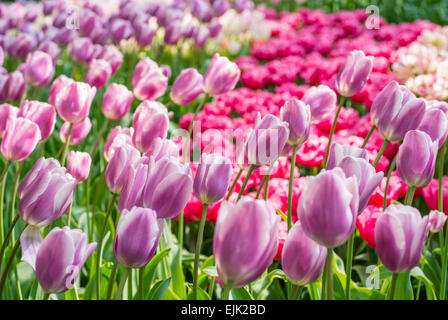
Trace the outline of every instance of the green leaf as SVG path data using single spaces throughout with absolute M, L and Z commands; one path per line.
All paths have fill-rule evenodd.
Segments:
M 308 291 L 311 300 L 321 300 L 321 287 L 322 285 L 320 280 L 316 280 L 316 281 L 312 283 L 307 286 Z
M 288 219 L 286 214 L 281 211 L 280 209 L 276 209 L 277 213 L 281 216 L 284 221 L 287 222 Z
M 433 283 L 430 281 L 419 267 L 415 267 L 410 271 L 410 275 L 415 278 L 424 283 L 426 291 L 426 296 L 428 300 L 437 300 L 437 296 L 434 287 Z
M 209 295 L 205 290 L 198 286 L 197 296 L 197 300 L 211 300 L 210 296 Z M 192 289 L 192 285 L 190 284 L 188 284 L 189 290 L 187 298 L 187 300 L 192 300 L 192 293 L 193 295 Z
M 243 287 L 241 288 L 232 288 L 230 292 L 230 294 L 232 298 L 232 300 L 254 300 L 254 299 L 250 293 Z
M 266 297 L 268 293 L 267 291 L 272 284 L 275 279 L 278 278 L 287 281 L 287 278 L 282 269 L 275 269 L 267 274 L 266 276 L 263 276 L 257 280 L 252 284 L 252 291 L 258 301 Z
M 153 286 L 148 294 L 147 299 L 150 300 L 161 300 L 165 299 L 165 294 L 169 287 L 171 281 L 171 277 L 167 279 L 163 280 L 157 280 L 155 284 Z
M 212 277 L 218 277 L 218 273 L 216 267 L 214 266 L 210 267 L 207 267 L 202 270 L 204 273 Z
M 412 300 L 413 298 L 413 291 L 411 281 L 410 272 L 403 272 L 398 275 L 394 299 L 397 300 Z
M 168 248 L 161 251 L 153 257 L 146 267 L 144 273 L 144 288 L 149 288 L 151 285 L 153 281 L 155 272 L 158 264 L 167 256 L 170 250 L 169 248 Z M 149 293 L 148 294 L 146 297 L 148 297 Z

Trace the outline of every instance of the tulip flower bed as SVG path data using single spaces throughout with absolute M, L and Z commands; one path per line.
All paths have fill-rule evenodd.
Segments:
M 0 299 L 105 300 L 196 300 L 237 299 L 260 300 L 387 299 L 444 300 L 447 292 L 448 232 L 445 222 L 448 211 L 448 180 L 445 160 L 448 117 L 447 29 L 424 20 L 395 24 L 378 19 L 378 28 L 370 28 L 365 10 L 330 13 L 302 8 L 294 12 L 278 12 L 247 0 L 123 1 L 48 1 L 0 4 L 0 135 L 1 139 L 0 194 Z

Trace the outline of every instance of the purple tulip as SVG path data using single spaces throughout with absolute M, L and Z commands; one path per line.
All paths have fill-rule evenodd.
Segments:
M 166 107 L 162 104 L 156 101 L 144 101 L 139 106 L 134 114 L 133 119 L 132 126 L 134 130 L 133 138 L 133 142 L 135 146 L 140 152 L 145 153 L 150 147 L 155 138 L 165 138 L 168 131 L 169 119 Z
M 18 112 L 17 117 L 25 118 L 30 120 L 37 124 L 40 130 L 41 138 L 40 142 L 44 141 L 50 136 L 54 129 L 56 121 L 56 112 L 53 106 L 47 103 L 38 101 L 32 101 L 26 100 L 22 102 L 22 103 Z
M 98 56 L 97 59 L 102 59 L 108 61 L 111 66 L 112 70 L 112 74 L 114 74 L 120 67 L 123 61 L 123 55 L 115 46 L 111 45 L 105 45 L 102 50 Z
M 422 187 L 428 184 L 433 179 L 438 148 L 438 141 L 433 142 L 428 134 L 422 131 L 416 130 L 411 130 L 406 134 L 402 144 L 400 145 L 397 157 L 397 170 L 400 177 L 409 187 Z
M 221 32 L 222 28 L 222 26 L 218 19 L 217 18 L 213 18 L 207 26 L 211 37 L 214 38 L 218 37 Z
M 74 80 L 62 74 L 57 78 L 54 80 L 50 88 L 50 90 L 48 96 L 48 102 L 53 105 L 57 104 L 56 103 L 56 98 L 60 91 L 61 92 L 63 87 L 67 86 L 74 82 Z
M 210 37 L 211 36 L 210 33 L 209 29 L 205 26 L 201 26 L 199 27 L 198 27 L 194 35 L 194 45 L 199 48 L 203 48 Z
M 219 201 L 225 196 L 233 173 L 232 165 L 229 159 L 216 154 L 209 154 L 203 153 L 199 164 L 196 173 L 193 186 L 193 191 L 196 197 L 204 204 L 211 204 Z
M 182 25 L 182 21 L 180 20 L 174 20 L 169 22 L 165 29 L 164 42 L 167 44 L 172 45 L 176 45 L 182 36 L 183 34 Z
M 88 116 L 92 102 L 96 93 L 96 87 L 90 87 L 87 83 L 73 81 L 65 86 L 62 86 L 60 90 L 56 95 L 55 105 L 60 117 L 67 122 L 74 123 L 80 123 Z
M 370 199 L 373 193 L 381 183 L 384 176 L 384 172 L 379 172 L 377 173 L 375 169 L 366 159 L 358 158 L 350 156 L 345 156 L 342 160 L 337 166 L 342 169 L 346 177 L 355 177 L 358 183 L 358 191 L 359 199 L 358 214 L 361 214 L 367 206 Z
M 74 61 L 79 62 L 88 63 L 92 60 L 94 53 L 94 48 L 91 38 L 82 37 L 81 38 L 77 38 L 72 41 L 71 46 L 70 56 Z
M 123 212 L 124 209 L 130 210 L 133 206 L 143 207 L 143 200 L 142 198 L 145 186 L 146 181 L 147 181 L 150 168 L 153 166 L 153 160 L 146 157 L 140 157 L 133 162 L 127 169 L 127 175 L 125 179 L 123 188 L 120 195 L 118 202 L 118 206 L 119 212 Z M 117 185 L 114 187 L 119 187 L 121 182 L 120 180 L 116 180 Z M 113 160 L 118 150 L 114 154 Z M 121 179 L 122 177 L 117 177 L 117 179 Z
M 222 203 L 214 231 L 213 250 L 219 276 L 225 284 L 230 284 L 235 288 L 243 287 L 257 279 L 269 266 L 272 262 L 278 248 L 277 234 L 280 221 L 280 217 L 276 215 L 274 209 L 266 202 L 262 200 L 255 200 L 248 197 L 244 197 L 234 205 L 232 205 L 226 201 Z
M 92 124 L 89 118 L 85 118 L 83 121 L 75 124 L 73 124 L 69 143 L 71 146 L 76 145 L 82 142 L 86 137 L 90 131 Z M 62 126 L 60 130 L 60 137 L 63 143 L 65 144 L 68 133 L 70 125 L 70 123 L 69 122 L 65 122 Z
M 160 240 L 165 226 L 165 221 L 162 219 L 157 219 L 156 211 L 146 208 L 134 207 L 131 209 L 122 211 L 117 227 L 114 242 L 114 254 L 117 261 L 120 265 L 131 268 L 141 268 L 147 265 L 153 256 Z
M 191 11 L 192 15 L 196 17 L 202 22 L 209 22 L 213 16 L 213 13 L 212 8 L 208 1 L 200 0 L 193 0 L 192 3 Z
M 85 181 L 88 177 L 90 172 L 91 162 L 92 160 L 89 154 L 85 152 L 74 151 L 70 151 L 68 158 L 67 172 L 71 174 L 77 181 L 79 183 Z
M 147 151 L 145 155 L 145 156 L 154 158 L 154 161 L 158 161 L 160 159 L 165 156 L 170 157 L 172 157 L 178 160 L 180 151 L 179 147 L 176 143 L 171 140 L 167 139 L 155 138 L 151 146 Z
M 57 227 L 51 230 L 43 241 L 37 228 L 27 227 L 21 237 L 22 250 L 28 253 L 21 258 L 28 262 L 32 266 L 36 273 L 36 277 L 43 290 L 48 293 L 60 293 L 72 288 L 80 274 L 82 268 L 86 261 L 96 248 L 98 243 L 94 242 L 87 245 L 87 235 L 79 229 L 71 230 L 68 226 L 61 229 Z
M 8 120 L 11 117 L 16 117 L 19 111 L 19 109 L 18 108 L 6 103 L 0 105 L 0 137 L 1 139 L 4 135 L 4 134 Z
M 191 176 L 191 171 L 188 165 L 182 165 L 175 159 L 167 157 L 163 157 L 150 167 L 150 169 L 144 191 L 142 195 L 143 199 L 143 207 L 151 208 L 156 211 L 158 218 L 162 218 L 167 219 L 176 217 L 185 207 L 191 196 L 193 188 L 193 182 Z
M 258 166 L 266 164 L 276 160 L 284 148 L 289 136 L 288 123 L 281 120 L 279 118 L 269 114 L 265 115 L 261 121 L 260 114 L 257 113 L 254 129 L 248 137 L 244 147 L 244 163 Z
M 8 161 L 20 162 L 27 158 L 34 150 L 41 137 L 39 126 L 29 119 L 14 117 L 10 117 L 7 122 L 2 142 L 1 143 L 1 152 Z
M 358 184 L 354 177 L 346 178 L 343 172 L 339 167 L 331 170 L 324 170 L 316 176 L 307 176 L 302 194 L 299 200 L 297 211 L 300 222 L 301 221 L 304 232 L 312 239 L 318 243 L 328 248 L 334 248 L 346 242 L 353 232 L 356 225 L 356 220 L 358 213 L 358 204 L 359 200 L 358 191 Z
M 25 81 L 29 84 L 35 87 L 46 87 L 50 82 L 54 75 L 54 71 L 53 61 L 50 55 L 42 51 L 36 51 L 27 57 L 25 65 L 24 72 Z
M 429 221 L 430 225 L 429 230 L 434 233 L 441 231 L 447 219 L 446 213 L 435 210 L 431 210 L 429 214 Z
M 103 97 L 102 106 L 102 110 L 105 117 L 111 120 L 118 120 L 123 118 L 130 110 L 133 99 L 133 93 L 125 86 L 121 84 L 112 83 L 107 89 Z
M 30 225 L 38 227 L 43 227 L 48 225 L 66 212 L 72 203 L 76 185 L 76 180 L 54 159 L 45 159 L 42 157 L 36 162 L 32 168 L 21 182 L 18 189 L 18 193 L 20 200 L 18 210 L 21 218 Z
M 168 80 L 159 66 L 153 61 L 148 58 L 143 58 L 137 65 L 133 74 L 132 78 L 132 82 L 135 95 L 137 99 L 142 100 L 155 100 L 160 97 L 164 94 L 168 85 Z
M 110 27 L 109 30 L 111 36 L 114 41 L 118 43 L 119 42 L 124 39 L 129 39 L 134 33 L 131 22 L 128 21 L 123 19 L 117 18 L 112 20 L 114 21 L 109 22 Z
M 399 205 L 391 204 L 378 219 L 376 223 L 375 230 L 376 251 L 384 266 L 393 273 L 407 272 L 419 264 L 422 252 L 423 245 L 427 237 L 430 224 L 428 215 L 422 218 L 418 210 L 410 206 Z
M 425 114 L 421 123 L 417 129 L 425 132 L 431 137 L 432 141 L 438 141 L 438 148 L 440 149 L 444 143 L 447 137 L 448 133 L 448 118 L 446 114 L 440 109 L 435 107 L 428 107 L 425 112 Z
M 372 70 L 373 66 L 373 60 L 374 58 L 370 56 L 366 57 L 363 51 L 358 50 L 354 50 L 350 52 L 337 74 L 335 84 L 336 89 L 341 96 L 350 97 L 360 92 L 366 84 Z
M 163 74 L 167 77 L 168 81 L 170 79 L 172 72 L 170 66 L 162 64 L 161 66 L 160 64 L 160 69 L 161 69 Z
M 425 114 L 425 102 L 421 99 L 417 98 L 405 87 L 393 81 L 384 88 L 376 98 L 371 110 L 371 116 L 372 124 L 377 125 L 379 133 L 388 141 L 394 142 L 402 140 L 407 132 L 411 130 L 417 129 L 422 121 Z
M 308 237 L 303 230 L 301 223 L 298 220 L 291 229 L 285 242 L 282 253 L 282 267 L 289 280 L 296 285 L 302 286 L 313 282 L 317 280 L 321 274 L 323 270 L 327 253 L 327 248 L 318 244 Z
M 192 68 L 188 68 L 183 70 L 176 79 L 173 84 L 171 88 L 170 97 L 173 102 L 178 105 L 186 105 L 194 101 L 198 96 L 204 92 L 203 86 L 202 85 L 203 81 L 203 77 L 196 69 Z
M 217 0 L 213 1 L 213 9 L 216 16 L 221 16 L 230 9 L 230 5 L 228 0 Z
M 135 28 L 136 39 L 138 44 L 142 47 L 145 47 L 150 45 L 154 36 L 155 31 L 146 23 L 142 22 L 142 23 L 136 25 Z
M 98 89 L 104 87 L 109 80 L 112 74 L 112 69 L 110 65 L 106 60 L 100 59 L 94 59 L 90 62 L 88 70 L 85 77 L 85 82 L 92 86 Z
M 337 105 L 337 95 L 332 89 L 325 85 L 320 85 L 318 86 L 309 88 L 305 93 L 301 100 L 306 104 L 310 105 L 311 112 L 311 116 L 313 121 L 317 121 L 321 120 L 327 116 L 331 114 Z
M 9 39 L 7 48 L 9 55 L 16 58 L 25 59 L 29 53 L 33 51 L 36 45 L 36 39 L 30 34 L 24 32 L 20 32 L 14 39 Z
M 369 156 L 366 150 L 361 148 L 354 147 L 349 145 L 341 145 L 337 143 L 333 143 L 330 148 L 328 160 L 325 169 L 329 170 L 339 166 L 340 162 L 347 156 L 363 159 L 367 161 L 369 160 Z
M 217 52 L 213 57 L 207 70 L 204 76 L 204 91 L 211 96 L 216 96 L 233 90 L 238 81 L 240 77 L 240 71 L 237 65 L 229 60 L 227 57 L 221 57 Z
M 288 144 L 293 145 L 299 145 L 303 143 L 308 139 L 310 132 L 310 123 L 311 119 L 310 106 L 297 99 L 293 98 L 285 102 L 285 105 L 281 108 L 280 113 L 280 119 L 288 123 L 289 127 L 289 131 Z
M 19 101 L 22 97 L 25 91 L 26 87 L 26 83 L 23 74 L 19 71 L 17 70 L 11 73 L 10 73 L 6 82 L 3 90 L 6 94 L 7 100 L 15 101 Z
M 107 166 L 105 176 L 106 182 L 111 192 L 115 194 L 120 194 L 124 186 L 129 183 L 128 180 L 128 174 L 129 168 L 133 166 L 136 161 L 140 158 L 139 152 L 134 148 L 129 145 L 125 144 L 115 149 L 113 154 Z
M 60 54 L 61 51 L 57 44 L 51 41 L 48 40 L 41 43 L 38 49 L 39 50 L 48 54 L 52 59 L 53 65 L 56 65 L 56 63 Z
M 133 132 L 133 128 L 122 128 L 117 125 L 111 132 L 107 138 L 104 146 L 103 153 L 106 161 L 109 162 L 113 155 L 116 149 L 126 144 L 134 147 L 132 140 Z

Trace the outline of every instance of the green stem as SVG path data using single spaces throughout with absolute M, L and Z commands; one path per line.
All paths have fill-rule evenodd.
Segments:
M 15 226 L 19 219 L 19 215 L 16 215 L 16 216 L 10 226 L 6 234 L 0 250 L 0 272 L 4 255 L 10 236 L 13 231 Z
M 240 177 L 244 170 L 242 169 L 240 169 L 235 179 L 234 180 L 232 185 L 228 192 L 226 199 L 227 200 L 229 200 L 230 197 Z
M 24 162 L 22 160 L 17 166 L 14 183 L 12 197 L 11 195 L 10 214 L 10 224 L 12 223 L 15 217 L 14 213 L 15 211 L 15 207 L 17 191 L 19 183 L 20 177 Z M 11 244 L 15 241 L 14 237 L 14 233 L 11 233 Z
M 71 123 L 70 122 L 68 132 L 67 134 L 65 143 L 63 149 L 60 161 L 60 164 L 63 166 L 65 166 L 65 162 L 69 145 L 70 141 L 71 133 L 73 128 L 73 124 Z
M 97 138 L 94 144 L 94 146 L 90 155 L 93 162 L 95 159 L 95 155 L 99 144 L 102 138 L 109 130 L 113 122 L 106 118 L 106 121 L 98 134 Z
M 296 158 L 297 149 L 298 145 L 294 145 L 293 148 L 291 163 L 290 174 L 289 180 L 288 201 L 288 214 L 287 218 L 288 230 L 290 230 L 292 226 L 292 205 L 293 185 L 293 181 L 294 173 Z
M 448 229 L 445 223 L 445 235 L 444 246 L 442 254 L 442 272 L 441 276 L 440 295 L 440 300 L 445 300 L 446 292 L 447 269 L 448 251 Z
M 8 160 L 1 174 L 0 179 L 1 180 L 3 180 L 5 177 L 11 163 L 11 162 L 12 161 Z
M 296 285 L 292 285 L 292 289 L 290 295 L 289 300 L 297 300 L 300 296 L 303 289 L 303 286 Z
M 70 205 L 67 216 L 67 226 L 70 227 L 70 226 L 72 211 L 73 201 Z
M 3 291 L 6 281 L 9 271 L 14 260 L 16 254 L 19 248 L 20 244 L 20 235 L 19 237 L 15 243 L 15 244 L 11 252 L 0 281 L 0 299 L 2 299 Z
M 341 96 L 340 102 L 332 125 L 329 135 L 328 142 L 327 146 L 325 159 L 323 163 L 323 167 L 325 167 L 327 162 L 331 145 L 332 140 L 335 130 L 338 118 L 344 102 L 345 102 L 345 97 Z
M 204 230 L 205 226 L 208 204 L 203 204 L 203 209 L 199 227 L 198 237 L 196 243 L 195 254 L 194 263 L 193 284 L 193 291 L 192 296 L 193 300 L 197 300 L 198 275 L 199 267 L 199 258 L 201 250 L 202 243 Z
M 364 149 L 371 136 L 376 128 L 376 126 L 372 126 L 372 127 L 365 138 L 361 148 Z
M 261 193 L 261 191 L 264 185 L 267 184 L 270 178 L 270 174 L 274 165 L 276 161 L 275 159 L 270 165 L 267 172 L 263 178 L 259 187 L 256 195 L 256 199 L 258 199 Z M 266 198 L 266 193 L 265 195 Z M 266 188 L 265 191 L 266 192 Z
M 372 166 L 376 168 L 377 165 L 388 144 L 389 142 L 388 140 L 384 140 L 384 141 L 378 153 L 376 158 L 373 163 Z
M 208 296 L 209 294 L 210 298 L 212 298 L 213 292 L 214 291 L 215 279 L 216 278 L 212 277 L 211 278 L 209 285 Z
M 144 298 L 144 292 L 143 288 L 144 282 L 144 272 L 145 268 L 143 267 L 139 269 L 139 296 L 140 300 L 143 300 Z
M 42 300 L 49 300 L 50 294 L 50 293 L 45 292 Z
M 408 187 L 408 189 L 406 195 L 404 204 L 407 205 L 412 206 L 413 199 L 416 188 L 416 187 L 411 186 L 413 187 Z
M 221 297 L 221 300 L 229 300 L 229 297 L 230 291 L 232 287 L 232 286 L 231 282 L 229 282 L 224 285 Z
M 443 201 L 443 178 L 444 164 L 446 149 L 447 143 L 445 141 L 440 151 L 439 164 L 438 191 L 438 210 L 442 213 L 444 208 Z
M 244 192 L 244 190 L 246 186 L 251 175 L 255 168 L 255 165 L 251 165 L 249 168 L 248 172 L 243 183 L 237 198 L 237 202 L 240 199 Z
M 323 284 L 325 287 L 323 291 L 325 292 L 325 295 L 321 296 L 327 300 L 333 300 L 333 250 L 332 248 L 328 248 L 327 255 L 325 262 L 324 270 L 325 276 L 325 281 Z
M 0 243 L 3 243 L 4 239 L 4 218 L 3 209 L 4 195 L 6 183 L 6 175 L 4 175 L 3 178 L 0 183 Z
M 188 136 L 187 136 L 182 154 L 183 158 L 183 163 L 186 163 L 187 159 L 187 155 L 189 154 L 190 144 L 190 140 L 193 128 L 194 122 L 198 114 L 204 106 L 207 101 L 209 97 L 207 93 L 202 100 L 203 101 L 199 102 L 195 110 L 195 112 L 191 121 L 188 128 Z
M 350 297 L 351 277 L 352 272 L 353 254 L 353 249 L 355 237 L 356 230 L 356 228 L 350 237 L 347 244 L 347 254 L 346 275 L 346 299 L 350 301 Z
M 426 259 L 425 258 L 425 253 L 430 245 L 431 240 L 432 236 L 433 233 L 431 231 L 430 233 L 427 240 L 426 240 L 423 251 L 423 260 L 421 264 L 421 268 L 423 271 L 423 267 Z M 415 300 L 418 300 L 419 298 L 421 287 L 422 281 L 423 280 L 419 279 L 416 296 Z
M 396 287 L 398 276 L 400 274 L 396 273 L 393 273 L 391 283 L 391 287 L 390 291 L 389 300 L 394 300 L 395 293 Z
M 126 283 L 129 273 L 131 269 L 126 267 L 125 269 L 124 267 L 124 271 L 119 284 L 116 295 L 115 296 L 115 300 L 119 300 L 123 297 L 122 296 L 123 289 Z
M 112 198 L 109 205 L 102 227 L 101 232 L 99 236 L 98 243 L 98 252 L 96 268 L 96 272 L 97 286 L 96 284 L 97 292 L 97 299 L 100 300 L 101 298 L 100 291 L 100 287 L 101 277 L 100 268 L 102 257 L 102 244 L 105 232 L 110 215 L 112 211 L 113 206 L 117 196 L 116 194 L 113 194 Z
M 107 294 L 107 300 L 110 300 L 111 298 L 111 297 L 113 286 L 114 281 L 116 272 L 118 267 L 118 264 L 115 260 L 111 274 L 109 280 Z
M 384 191 L 383 204 L 383 210 L 384 212 L 387 206 L 387 200 L 388 190 L 391 174 L 393 171 L 395 169 L 397 156 L 395 156 L 391 164 L 390 164 L 388 169 L 386 183 Z

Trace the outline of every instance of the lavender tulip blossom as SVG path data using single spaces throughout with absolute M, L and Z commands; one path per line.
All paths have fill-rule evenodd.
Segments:
M 0 138 L 3 138 L 7 123 L 9 118 L 12 117 L 16 117 L 19 111 L 19 108 L 18 108 L 6 103 L 0 105 Z
M 117 125 L 111 132 L 107 138 L 104 147 L 103 153 L 106 161 L 109 162 L 113 155 L 116 149 L 126 144 L 134 148 L 135 148 L 132 141 L 133 132 L 133 128 L 122 128 Z
M 26 89 L 26 83 L 23 75 L 21 71 L 17 70 L 9 74 L 5 84 L 3 90 L 6 95 L 7 100 L 15 101 L 19 101 L 22 97 Z
M 182 71 L 176 79 L 172 85 L 170 93 L 170 97 L 173 102 L 178 105 L 186 105 L 190 103 L 195 100 L 198 96 L 204 92 L 202 84 L 203 82 L 203 78 L 201 74 L 194 68 L 187 68 Z
M 429 221 L 430 225 L 429 230 L 434 233 L 441 231 L 447 219 L 447 217 L 445 213 L 437 210 L 431 210 L 429 214 Z
M 82 268 L 86 261 L 96 248 L 98 243 L 94 242 L 87 245 L 87 235 L 79 229 L 71 230 L 68 226 L 61 229 L 57 227 L 51 230 L 43 241 L 37 228 L 27 227 L 21 237 L 22 250 L 26 253 L 22 259 L 29 263 L 35 271 L 37 280 L 45 292 L 50 293 L 60 293 L 72 288 L 80 274 Z
M 97 88 L 97 89 L 101 88 L 105 86 L 109 80 L 112 74 L 112 69 L 110 65 L 106 60 L 100 59 L 94 59 L 89 63 L 89 67 L 85 77 L 85 82 L 92 86 Z
M 91 39 L 86 37 L 80 37 L 82 38 L 77 38 L 71 42 L 71 50 L 70 55 L 73 60 L 77 62 L 82 62 L 87 64 L 92 60 L 94 53 L 94 47 Z
M 25 100 L 21 105 L 17 115 L 17 117 L 25 118 L 30 120 L 37 124 L 40 130 L 41 136 L 40 142 L 44 141 L 50 136 L 54 129 L 56 121 L 56 112 L 53 106 L 47 103 L 38 101 L 31 101 Z
M 156 162 L 164 156 L 171 157 L 178 160 L 180 151 L 179 147 L 176 143 L 171 140 L 167 139 L 155 138 L 151 146 L 148 150 L 145 155 L 148 157 L 153 157 Z
M 70 151 L 68 158 L 67 172 L 71 174 L 77 181 L 79 183 L 84 181 L 88 178 L 90 171 L 91 164 L 92 160 L 89 154 L 90 153 L 75 151 Z
M 225 195 L 229 186 L 230 180 L 233 174 L 232 165 L 229 159 L 216 154 L 204 154 L 201 155 L 201 160 L 197 169 L 195 179 L 194 178 L 193 190 L 196 197 L 204 204 L 212 204 L 222 199 Z
M 204 76 L 204 91 L 211 96 L 216 96 L 230 91 L 234 88 L 238 81 L 240 77 L 240 71 L 237 65 L 229 60 L 227 57 L 221 57 L 217 52 L 213 57 L 207 70 Z
M 349 54 L 341 67 L 338 72 L 336 78 L 335 87 L 339 94 L 346 97 L 350 97 L 356 94 L 362 90 L 368 79 L 372 70 L 373 66 L 373 57 L 366 57 L 363 51 L 357 50 L 352 50 Z
M 23 118 L 10 117 L 7 122 L 6 126 L 1 144 L 1 152 L 6 159 L 15 162 L 20 162 L 27 158 L 34 150 L 37 144 L 42 139 L 38 125 L 30 120 Z
M 42 157 L 36 162 L 32 168 L 21 182 L 18 189 L 18 194 L 20 199 L 18 211 L 21 218 L 30 225 L 38 227 L 46 226 L 56 219 L 63 215 L 68 209 L 73 200 L 73 197 L 76 185 L 76 180 L 53 158 L 46 159 Z
M 318 121 L 322 119 L 331 114 L 337 105 L 337 96 L 335 92 L 329 87 L 325 85 L 321 85 L 309 88 L 305 93 L 301 100 L 306 104 L 310 106 L 312 121 Z
M 334 248 L 346 242 L 354 230 L 358 213 L 359 196 L 358 195 L 358 184 L 355 177 L 346 178 L 341 168 L 335 168 L 329 171 L 324 170 L 316 176 L 307 176 L 302 194 L 299 200 L 297 211 L 300 220 L 304 231 L 309 237 L 318 243 L 328 248 Z
M 67 86 L 74 82 L 74 80 L 62 74 L 57 78 L 54 80 L 50 88 L 50 90 L 48 96 L 48 101 L 50 104 L 55 105 L 57 96 L 62 90 L 62 88 Z
M 69 145 L 76 145 L 82 142 L 86 137 L 89 133 L 92 126 L 92 124 L 89 118 L 87 117 L 82 121 L 73 125 L 70 137 L 70 140 Z M 67 138 L 68 133 L 70 124 L 69 122 L 65 122 L 62 126 L 60 130 L 60 137 L 62 142 L 65 143 Z
M 120 194 L 124 186 L 129 183 L 128 178 L 128 173 L 129 169 L 140 157 L 139 152 L 134 148 L 126 144 L 124 144 L 116 149 L 106 168 L 106 172 L 105 176 L 106 182 L 111 192 L 115 194 Z
M 221 206 L 215 228 L 213 243 L 213 251 L 219 276 L 225 284 L 231 284 L 232 287 L 237 288 L 244 286 L 259 278 L 272 262 L 278 248 L 277 235 L 280 221 L 280 217 L 276 215 L 274 209 L 263 200 L 257 200 L 247 197 L 243 197 L 234 206 L 225 201 Z
M 153 61 L 148 58 L 143 58 L 137 65 L 133 74 L 132 78 L 132 82 L 134 94 L 137 99 L 142 100 L 154 100 L 158 98 L 164 94 L 168 85 L 168 79 L 163 73 L 162 69 Z
M 48 40 L 43 42 L 39 45 L 38 51 L 39 50 L 46 53 L 51 57 L 54 66 L 56 63 L 59 57 L 61 51 L 57 44 L 51 41 Z
M 118 206 L 119 212 L 123 212 L 124 209 L 130 210 L 133 206 L 143 207 L 143 198 L 144 191 L 148 177 L 150 168 L 154 166 L 153 162 L 151 158 L 144 157 L 140 157 L 133 162 L 127 169 L 127 175 L 125 179 L 123 188 L 118 201 Z M 115 187 L 118 188 L 120 187 L 121 178 L 117 174 L 117 178 Z M 114 156 L 118 152 L 118 150 L 114 154 Z M 144 206 L 148 208 L 148 206 Z
M 52 57 L 48 54 L 42 51 L 36 51 L 27 57 L 25 65 L 24 72 L 25 81 L 29 84 L 35 87 L 44 87 L 48 85 L 53 77 L 55 71 L 54 69 Z
M 415 208 L 408 206 L 391 204 L 377 220 L 375 228 L 375 233 L 376 249 L 379 257 L 386 268 L 394 273 L 407 272 L 419 264 L 424 243 L 427 237 L 430 225 L 428 216 L 421 217 L 420 212 Z
M 123 55 L 119 50 L 118 48 L 112 45 L 105 45 L 102 50 L 98 56 L 97 59 L 102 59 L 108 61 L 111 66 L 112 70 L 112 74 L 113 74 L 119 69 L 122 64 L 123 60 Z
M 121 212 L 120 219 L 117 226 L 114 242 L 114 254 L 117 261 L 120 265 L 131 268 L 141 268 L 147 265 L 153 256 L 156 250 L 165 226 L 165 220 L 161 219 L 157 219 L 157 215 L 155 211 L 147 208 L 134 207 L 128 211 L 126 209 Z
M 90 87 L 87 83 L 73 81 L 65 86 L 62 86 L 60 91 L 56 95 L 55 106 L 60 117 L 67 122 L 74 123 L 78 123 L 83 121 L 88 116 L 93 99 L 96 93 L 96 87 Z
M 448 118 L 446 114 L 439 108 L 433 107 L 428 107 L 425 112 L 425 114 L 421 123 L 417 129 L 427 133 L 431 137 L 432 141 L 438 141 L 438 148 L 440 149 L 446 140 L 448 133 Z
M 297 221 L 291 229 L 285 242 L 282 253 L 282 267 L 289 280 L 296 285 L 302 286 L 314 282 L 321 274 L 323 270 L 327 253 L 327 248 L 316 243 L 307 236 L 303 230 L 300 221 Z
M 130 110 L 133 99 L 133 93 L 125 86 L 121 84 L 112 83 L 107 89 L 103 97 L 102 106 L 102 110 L 107 119 L 114 120 L 122 119 Z
M 421 187 L 430 183 L 434 175 L 435 165 L 438 148 L 438 141 L 433 142 L 428 134 L 422 131 L 416 130 L 412 130 L 407 133 L 399 150 L 397 156 L 397 170 L 400 177 L 409 187 Z
M 280 119 L 288 123 L 289 133 L 288 144 L 293 145 L 299 145 L 303 143 L 308 139 L 310 132 L 310 125 L 311 119 L 310 106 L 297 99 L 294 98 L 287 101 L 280 111 Z
M 347 156 L 351 156 L 351 157 L 363 159 L 367 161 L 370 159 L 366 150 L 348 145 L 341 145 L 337 143 L 331 144 L 328 160 L 326 165 L 326 169 L 329 170 L 339 166 L 340 162 Z

